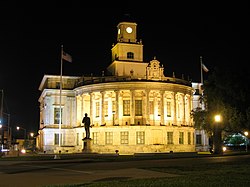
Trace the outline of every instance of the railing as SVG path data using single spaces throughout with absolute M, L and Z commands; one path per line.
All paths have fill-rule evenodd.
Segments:
M 83 80 L 80 81 L 75 84 L 75 88 L 86 85 L 102 83 L 117 82 L 128 82 L 135 81 L 142 82 L 140 81 L 151 82 L 162 82 L 167 83 L 180 84 L 190 86 L 192 86 L 191 81 L 188 81 L 183 79 L 168 77 L 164 77 L 164 79 L 152 80 L 153 79 L 140 78 L 136 78 L 125 76 L 127 77 L 119 76 L 113 76 L 109 77 L 84 77 Z

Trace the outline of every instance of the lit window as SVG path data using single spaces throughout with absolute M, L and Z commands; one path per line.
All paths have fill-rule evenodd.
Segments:
M 126 116 L 130 116 L 130 100 L 123 100 L 123 115 Z
M 99 143 L 99 133 L 98 132 L 94 132 L 92 133 L 93 137 L 93 143 L 94 145 L 98 145 Z
M 184 144 L 184 132 L 179 132 L 179 144 Z
M 167 144 L 173 144 L 173 132 L 167 132 Z
M 79 133 L 77 133 L 76 136 L 76 145 L 79 145 Z
M 143 131 L 139 131 L 137 132 L 136 133 L 136 143 L 139 144 L 145 144 L 145 132 Z
M 60 108 L 54 108 L 54 124 L 59 124 L 60 122 Z M 61 117 L 62 115 L 62 108 L 61 110 Z M 62 120 L 61 123 L 62 125 Z
M 128 144 L 129 136 L 129 132 L 127 131 L 125 132 L 121 132 L 120 135 L 121 140 L 121 144 Z
M 190 146 L 191 142 L 191 134 L 192 133 L 188 132 L 188 143 Z
M 142 100 L 135 100 L 135 116 L 142 116 Z
M 106 145 L 112 145 L 113 143 L 113 132 L 106 132 L 105 135 L 105 141 Z
M 128 52 L 127 55 L 127 59 L 134 59 L 134 53 L 130 52 Z

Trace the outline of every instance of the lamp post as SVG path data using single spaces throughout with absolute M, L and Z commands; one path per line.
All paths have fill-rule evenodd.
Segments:
M 244 133 L 245 137 L 246 151 L 247 153 L 248 149 L 248 143 L 247 139 L 248 133 L 246 130 Z
M 12 133 L 10 125 L 10 114 L 8 113 L 3 112 L 4 115 L 7 115 L 7 121 L 8 119 L 7 126 L 8 126 L 7 129 L 8 127 L 7 136 L 7 141 L 11 143 L 8 144 L 11 144 L 12 138 Z
M 218 114 L 214 116 L 215 125 L 214 130 L 214 136 L 213 134 L 214 138 L 213 137 L 214 144 L 213 142 L 214 146 L 214 154 L 221 154 L 222 152 L 221 137 L 221 127 L 219 126 L 221 121 L 221 115 Z

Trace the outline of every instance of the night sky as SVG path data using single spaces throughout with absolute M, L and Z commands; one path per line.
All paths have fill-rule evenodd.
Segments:
M 92 73 L 99 76 L 111 62 L 111 44 L 116 43 L 117 29 L 117 23 L 129 20 L 137 22 L 137 38 L 142 40 L 144 47 L 144 62 L 148 62 L 155 57 L 164 65 L 165 76 L 172 76 L 173 71 L 177 77 L 181 78 L 182 74 L 196 82 L 200 82 L 200 56 L 203 56 L 203 62 L 211 72 L 215 66 L 222 66 L 226 68 L 235 66 L 244 68 L 249 62 L 249 7 L 247 3 L 232 2 L 220 3 L 198 3 L 182 2 L 170 3 L 166 1 L 156 4 L 143 3 L 129 4 L 110 3 L 102 4 L 96 2 L 87 4 L 83 1 L 65 1 L 52 1 L 48 3 L 44 1 L 34 1 L 34 3 L 12 3 L 8 1 L 1 1 L 0 6 L 0 89 L 4 89 L 4 112 L 9 113 L 11 117 L 11 126 L 21 126 L 30 131 L 36 131 L 39 126 L 39 104 L 38 100 L 40 95 L 39 86 L 44 74 L 60 75 L 60 55 L 61 45 L 65 46 L 64 51 L 70 54 L 73 59 L 72 63 L 65 62 L 63 66 L 63 75 L 88 75 Z

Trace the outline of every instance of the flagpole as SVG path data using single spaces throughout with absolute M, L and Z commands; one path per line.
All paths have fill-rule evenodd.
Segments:
M 62 93 L 62 72 L 63 60 L 63 56 L 62 58 L 63 54 L 63 45 L 61 45 L 61 59 L 60 74 L 60 100 L 59 98 L 60 102 L 60 106 L 59 113 L 60 114 L 59 121 L 59 147 L 61 147 L 61 132 L 62 116 L 62 105 L 61 107 L 62 103 L 61 101 Z
M 201 74 L 201 84 L 203 84 L 203 75 L 202 62 L 202 56 L 200 56 L 200 66 L 201 70 L 200 68 Z

